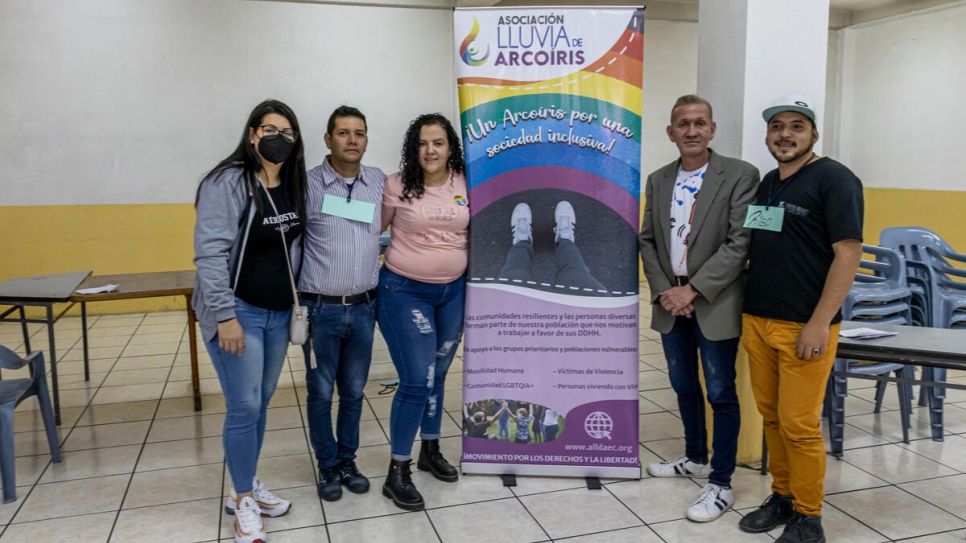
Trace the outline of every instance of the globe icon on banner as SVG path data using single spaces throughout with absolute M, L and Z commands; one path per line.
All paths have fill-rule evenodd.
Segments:
M 611 432 L 613 429 L 613 422 L 610 416 L 606 413 L 600 411 L 596 411 L 591 413 L 585 418 L 584 425 L 585 432 L 591 437 L 595 439 L 611 439 Z

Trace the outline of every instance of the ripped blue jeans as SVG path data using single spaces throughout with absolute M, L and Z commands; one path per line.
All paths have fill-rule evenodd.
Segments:
M 699 351 L 707 392 L 707 402 L 711 404 L 713 415 L 713 435 L 710 483 L 730 488 L 731 479 L 736 467 L 736 455 L 740 424 L 740 410 L 736 387 L 736 359 L 739 339 L 708 340 L 702 332 L 696 318 L 677 316 L 671 332 L 662 335 L 662 342 L 668 365 L 668 371 L 671 384 L 677 395 L 679 408 L 685 432 L 685 455 L 694 462 L 704 463 L 708 461 L 708 444 L 704 393 L 698 375 Z
M 445 378 L 456 352 L 463 331 L 465 291 L 465 277 L 443 284 L 426 283 L 408 278 L 383 267 L 379 279 L 378 323 L 399 377 L 399 385 L 393 400 L 390 419 L 391 459 L 396 460 L 410 460 L 417 429 L 423 440 L 439 439 L 442 422 Z

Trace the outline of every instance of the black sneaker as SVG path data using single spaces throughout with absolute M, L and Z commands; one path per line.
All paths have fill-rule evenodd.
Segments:
M 796 512 L 788 522 L 782 534 L 776 541 L 776 543 L 825 543 L 826 539 L 824 533 L 821 523 L 821 516 L 806 516 Z
M 739 522 L 740 530 L 751 533 L 762 533 L 770 531 L 776 527 L 787 523 L 794 516 L 794 510 L 792 506 L 792 496 L 783 496 L 774 492 L 766 499 L 758 509 L 744 516 Z
M 320 472 L 318 488 L 318 493 L 321 498 L 326 501 L 337 501 L 342 497 L 342 493 L 340 471 L 337 466 L 329 468 L 320 468 Z
M 341 482 L 350 491 L 357 494 L 367 493 L 370 488 L 370 483 L 368 479 L 359 472 L 353 460 L 344 460 L 338 468 Z

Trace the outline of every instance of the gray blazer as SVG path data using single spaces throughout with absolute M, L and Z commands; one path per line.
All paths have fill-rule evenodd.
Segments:
M 751 236 L 750 230 L 743 227 L 748 205 L 754 201 L 760 180 L 759 172 L 753 165 L 740 160 L 722 156 L 712 151 L 695 209 L 687 257 L 689 283 L 700 294 L 694 301 L 695 315 L 706 338 L 714 341 L 739 337 L 741 329 L 741 316 L 746 280 L 746 268 Z M 645 211 L 639 239 L 639 246 L 645 275 L 650 287 L 652 307 L 651 328 L 663 334 L 671 332 L 675 318 L 658 303 L 660 294 L 675 285 L 670 256 L 670 217 L 671 199 L 680 161 L 675 161 L 648 175 L 645 192 Z

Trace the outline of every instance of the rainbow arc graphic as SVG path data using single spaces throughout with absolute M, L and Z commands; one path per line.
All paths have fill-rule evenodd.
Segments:
M 522 190 L 545 188 L 560 188 L 585 194 L 601 201 L 616 211 L 635 229 L 639 220 L 642 92 L 643 74 L 643 10 L 637 10 L 629 19 L 626 28 L 607 51 L 578 70 L 563 76 L 541 80 L 513 80 L 490 77 L 459 77 L 458 87 L 462 126 L 484 136 L 480 139 L 464 137 L 470 199 L 474 215 L 494 201 Z M 490 158 L 486 150 L 506 140 L 520 136 L 522 126 L 538 126 L 532 122 L 504 126 L 504 111 L 526 111 L 551 106 L 569 110 L 592 111 L 609 120 L 611 125 L 580 123 L 575 124 L 573 135 L 607 143 L 617 140 L 610 153 L 564 144 L 522 146 L 503 151 Z M 470 66 L 479 66 L 489 54 L 489 47 L 484 57 L 474 57 L 475 51 L 469 47 L 479 34 L 479 23 L 475 16 L 472 28 L 460 47 L 460 57 Z M 566 132 L 570 130 L 570 117 L 559 121 L 548 119 L 539 121 L 545 131 Z M 476 190 L 485 184 L 487 190 Z

